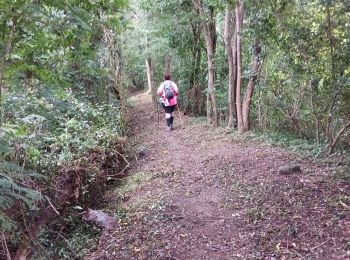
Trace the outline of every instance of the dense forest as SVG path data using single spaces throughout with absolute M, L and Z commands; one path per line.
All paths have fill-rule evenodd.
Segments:
M 182 1 L 180 5 L 177 1 L 145 1 L 140 5 L 146 12 L 147 23 L 138 29 L 137 38 L 142 32 L 146 34 L 140 54 L 151 60 L 158 80 L 166 62 L 163 58 L 171 59 L 172 70 L 183 92 L 183 103 L 187 113 L 193 115 L 206 115 L 212 125 L 226 124 L 230 127 L 237 127 L 239 132 L 243 133 L 249 130 L 278 131 L 295 135 L 327 146 L 326 152 L 330 154 L 338 143 L 344 147 L 348 141 L 346 134 L 349 124 L 349 5 L 348 1 L 230 1 Z M 140 63 L 135 63 L 136 67 L 141 68 Z M 132 53 L 135 55 L 136 47 Z
M 156 90 L 163 78 L 164 71 L 171 73 L 180 90 L 180 107 L 186 116 L 205 117 L 209 127 L 225 127 L 242 135 L 251 132 L 274 136 L 287 144 L 291 139 L 300 141 L 296 150 L 306 150 L 309 155 L 320 158 L 345 158 L 343 165 L 349 180 L 350 116 L 350 0 L 231 0 L 165 0 L 161 1 L 133 0 L 0 0 L 0 220 L 2 248 L 0 258 L 15 259 L 55 257 L 68 259 L 84 257 L 95 244 L 100 231 L 81 220 L 81 210 L 101 204 L 106 187 L 126 171 L 130 163 L 127 156 L 130 113 L 129 95 L 140 90 L 152 94 L 154 109 L 157 108 Z M 58 242 L 64 236 L 63 245 Z

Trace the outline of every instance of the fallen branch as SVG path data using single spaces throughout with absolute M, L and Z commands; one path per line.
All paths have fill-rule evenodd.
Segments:
M 330 240 L 327 240 L 317 245 L 310 249 L 310 251 L 312 251 L 323 245 L 329 241 Z
M 118 173 L 118 175 L 121 174 L 123 174 L 126 169 L 130 166 L 130 164 L 122 154 L 118 152 L 115 152 L 122 157 L 127 164 L 122 171 Z
M 2 241 L 3 247 L 6 253 L 6 258 L 7 260 L 11 260 L 11 258 L 9 250 L 7 246 L 6 240 L 3 232 L 2 235 Z
M 53 209 L 57 215 L 61 215 L 60 214 L 57 210 L 53 205 L 50 200 L 46 195 L 45 197 L 50 205 Z
M 350 207 L 346 204 L 340 200 L 339 203 L 345 208 L 349 210 L 350 210 Z

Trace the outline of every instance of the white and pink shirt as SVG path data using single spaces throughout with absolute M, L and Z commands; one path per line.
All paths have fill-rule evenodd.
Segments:
M 168 81 L 164 81 L 159 87 L 157 91 L 157 95 L 161 96 L 160 102 L 164 104 L 166 106 L 172 106 L 177 104 L 177 97 L 179 93 L 179 91 L 177 85 L 176 86 L 175 82 L 171 81 L 171 85 L 175 94 L 175 95 L 172 99 L 168 100 L 169 99 L 165 98 L 164 85 L 166 82 L 169 82 L 169 79 Z

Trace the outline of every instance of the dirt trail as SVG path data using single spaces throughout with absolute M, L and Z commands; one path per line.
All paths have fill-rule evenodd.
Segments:
M 349 187 L 328 177 L 329 172 L 325 167 L 297 157 L 279 148 L 262 143 L 249 141 L 235 137 L 232 132 L 224 128 L 213 128 L 198 120 L 184 117 L 185 129 L 181 128 L 179 117 L 175 118 L 175 131 L 166 132 L 163 118 L 157 125 L 157 114 L 150 108 L 150 97 L 145 94 L 134 96 L 132 101 L 139 106 L 134 108 L 134 113 L 137 118 L 134 128 L 133 146 L 136 153 L 132 168 L 123 184 L 109 195 L 109 199 L 113 199 L 109 206 L 110 210 L 118 215 L 119 223 L 115 228 L 105 232 L 101 238 L 98 251 L 88 257 L 88 259 L 333 259 L 347 259 L 350 255 L 350 218 L 349 214 L 350 196 Z M 287 176 L 279 175 L 277 171 L 279 167 L 291 163 L 301 164 L 302 173 Z

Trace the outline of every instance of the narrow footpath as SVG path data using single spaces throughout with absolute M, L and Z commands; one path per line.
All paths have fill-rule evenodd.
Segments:
M 151 106 L 150 95 L 140 93 L 131 99 L 135 116 L 134 135 L 131 139 L 131 152 L 135 155 L 133 159 L 129 158 L 132 165 L 127 175 L 118 187 L 107 195 L 110 202 L 108 210 L 118 216 L 118 225 L 102 234 L 97 251 L 90 255 L 87 259 L 232 259 L 347 259 L 350 255 L 350 188 L 330 176 L 330 169 L 271 145 L 244 137 L 240 137 L 232 130 L 225 128 L 214 128 L 199 119 L 184 117 L 184 129 L 176 110 L 175 115 L 175 130 L 166 132 L 162 113 L 160 125 L 157 121 L 157 114 Z M 297 163 L 302 168 L 300 173 L 281 175 L 278 171 L 279 167 Z

